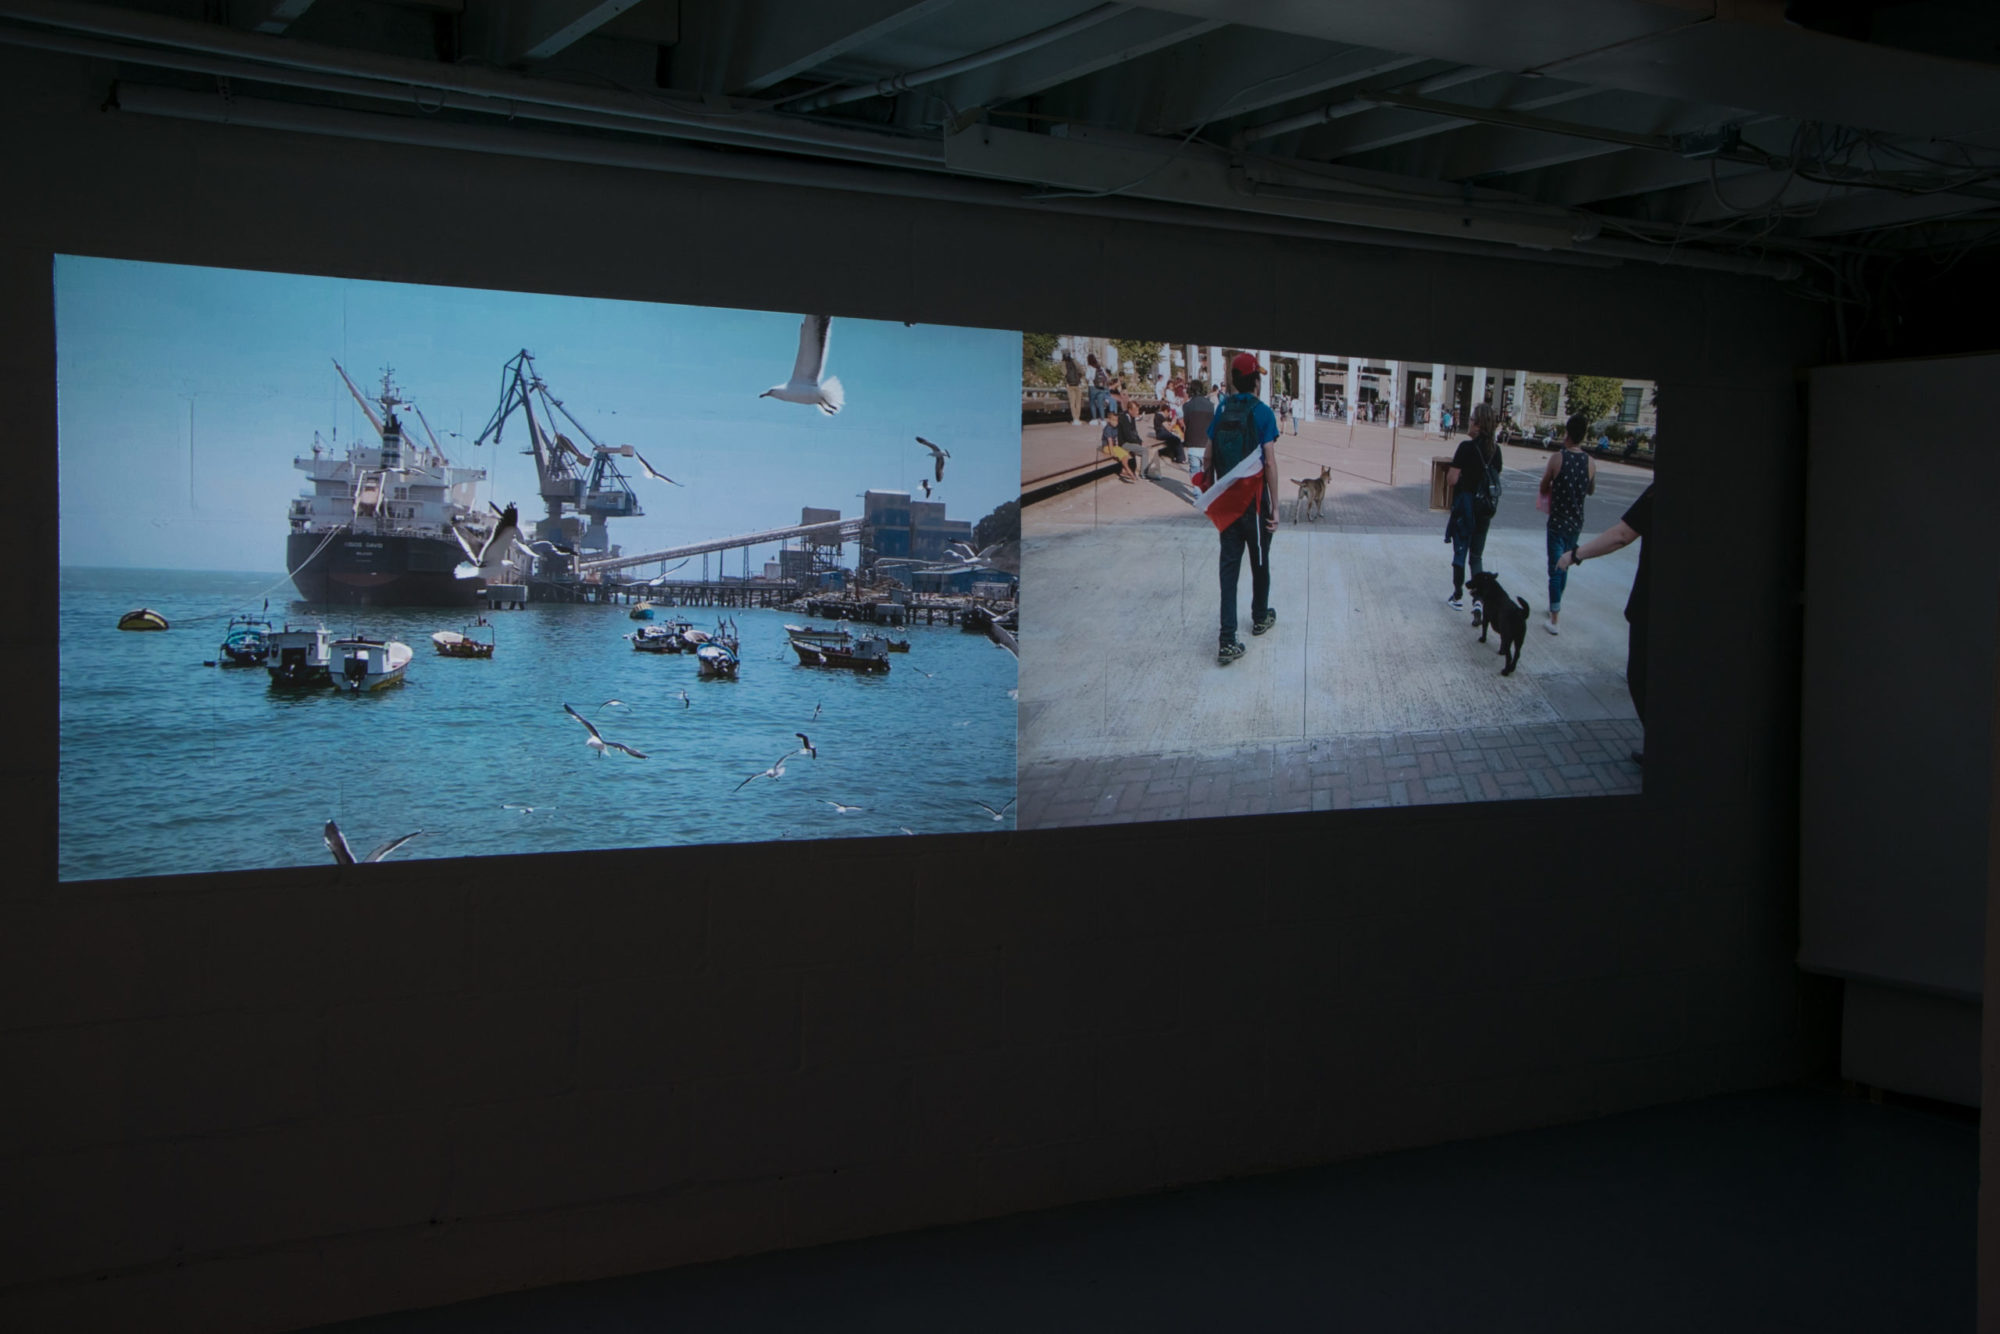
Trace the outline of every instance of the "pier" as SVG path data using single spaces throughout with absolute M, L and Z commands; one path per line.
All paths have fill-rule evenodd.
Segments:
M 578 580 L 535 580 L 530 586 L 530 599 L 535 602 L 605 605 L 629 605 L 643 601 L 663 606 L 733 609 L 763 609 L 787 607 L 798 600 L 802 591 L 797 581 L 704 581 L 698 579 L 657 584 Z

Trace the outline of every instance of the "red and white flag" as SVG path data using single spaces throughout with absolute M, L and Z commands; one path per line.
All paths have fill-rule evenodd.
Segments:
M 1264 447 L 1260 445 L 1251 450 L 1243 459 L 1209 486 L 1194 502 L 1196 508 L 1206 514 L 1220 531 L 1226 529 L 1259 502 L 1264 488 Z

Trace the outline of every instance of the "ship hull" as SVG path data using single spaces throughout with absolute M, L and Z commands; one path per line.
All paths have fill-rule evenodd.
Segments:
M 292 580 L 302 600 L 313 605 L 352 606 L 471 606 L 477 604 L 484 582 L 481 578 L 458 579 L 453 572 L 465 557 L 458 545 L 445 539 L 389 535 L 342 534 L 315 555 L 325 535 L 293 532 L 287 539 L 287 568 L 294 571 Z

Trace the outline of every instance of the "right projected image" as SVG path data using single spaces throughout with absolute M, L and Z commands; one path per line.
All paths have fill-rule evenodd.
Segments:
M 1280 812 L 1639 793 L 1644 769 L 1646 570 L 1658 394 L 1653 381 L 1561 371 L 1034 332 L 1023 337 L 1022 582 L 1034 595 L 1023 605 L 1019 689 L 1019 827 L 1034 828 Z

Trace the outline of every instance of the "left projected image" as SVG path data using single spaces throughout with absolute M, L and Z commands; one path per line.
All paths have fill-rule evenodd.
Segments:
M 1012 828 L 1016 765 L 1015 617 L 1019 594 L 1018 332 L 317 278 L 62 256 L 55 262 L 60 476 L 60 876 L 72 880 L 379 860 Z M 919 765 L 944 736 L 949 761 Z

